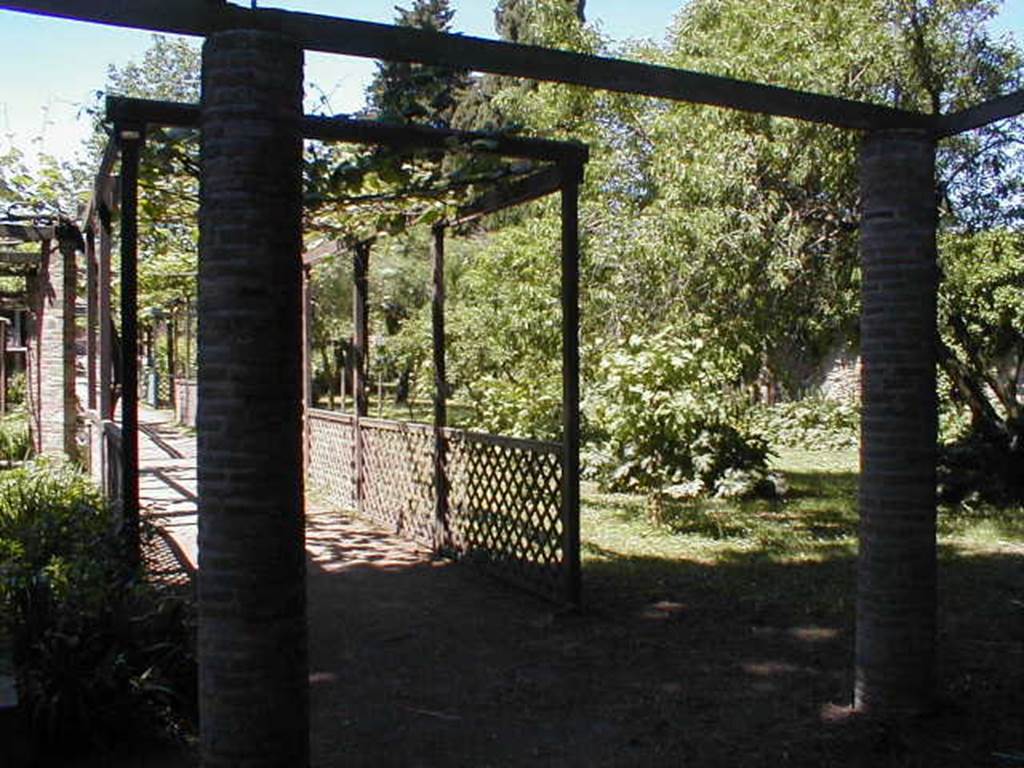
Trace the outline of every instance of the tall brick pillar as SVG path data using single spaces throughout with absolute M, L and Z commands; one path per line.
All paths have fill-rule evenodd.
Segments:
M 932 707 L 935 683 L 936 593 L 936 462 L 937 416 L 935 334 L 937 297 L 935 155 L 934 143 L 925 133 L 889 131 L 867 135 L 862 145 L 860 178 L 863 204 L 861 246 L 863 276 L 861 334 L 863 368 L 860 503 L 860 545 L 857 606 L 855 704 L 860 711 L 885 717 L 922 713 Z
M 206 768 L 260 766 L 300 767 L 308 764 L 308 710 L 302 454 L 301 160 L 302 50 L 281 35 L 237 29 L 211 36 L 203 48 L 199 312 L 198 457 L 199 523 L 199 646 L 201 759 Z
M 75 298 L 76 276 L 75 245 L 70 240 L 60 239 L 44 249 L 39 278 L 39 294 L 37 328 L 39 343 L 39 450 L 43 454 L 74 456 L 76 448 L 75 439 L 76 413 L 75 379 Z

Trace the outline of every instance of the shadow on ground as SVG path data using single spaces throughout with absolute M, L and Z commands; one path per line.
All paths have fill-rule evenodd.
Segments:
M 935 717 L 894 730 L 848 716 L 852 677 L 854 560 L 840 549 L 821 561 L 787 565 L 738 552 L 720 566 L 591 550 L 585 571 L 586 609 L 567 613 L 498 583 L 468 567 L 431 561 L 426 553 L 340 515 L 316 513 L 308 525 L 313 765 L 320 766 L 647 766 L 670 765 L 720 766 L 1001 766 L 1024 749 L 1020 712 L 1024 710 L 1023 563 L 1020 556 L 944 557 L 941 655 L 944 707 Z

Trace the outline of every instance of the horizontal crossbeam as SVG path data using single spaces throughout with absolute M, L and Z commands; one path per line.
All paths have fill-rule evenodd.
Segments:
M 525 177 L 514 180 L 488 191 L 459 209 L 454 225 L 463 224 L 489 214 L 493 213 L 543 197 L 558 191 L 562 184 L 562 170 L 558 167 L 550 167 Z
M 938 138 L 953 136 L 960 133 L 982 127 L 1000 120 L 1014 117 L 1024 113 L 1024 90 L 1019 90 L 1014 92 L 962 111 L 942 116 L 938 119 L 935 132 Z
M 305 116 L 302 127 L 303 136 L 308 139 L 385 146 L 406 150 L 416 149 L 450 151 L 463 149 L 500 156 L 579 164 L 585 163 L 588 157 L 588 147 L 578 143 L 465 131 L 444 130 L 423 126 L 394 124 L 343 117 Z M 109 96 L 106 108 L 106 118 L 114 123 L 174 127 L 198 127 L 200 118 L 199 105 Z
M 37 226 L 13 224 L 6 224 L 0 223 L 0 239 L 22 242 L 38 242 L 46 240 L 53 240 L 56 236 L 56 228 L 51 226 Z
M 0 267 L 9 266 L 27 266 L 38 267 L 41 263 L 41 254 L 37 252 L 7 251 L 0 251 Z
M 253 10 L 210 0 L 0 0 L 0 8 L 105 24 L 181 34 L 204 36 L 232 28 L 254 28 L 284 33 L 309 50 L 386 60 L 416 62 L 541 81 L 555 82 L 793 118 L 854 129 L 887 129 L 900 128 L 931 130 L 935 117 L 841 98 L 656 65 L 478 38 L 304 13 L 265 9 Z

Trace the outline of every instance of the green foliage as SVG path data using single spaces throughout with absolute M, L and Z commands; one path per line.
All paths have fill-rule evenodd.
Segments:
M 190 710 L 194 686 L 186 604 L 174 596 L 160 594 L 147 586 L 127 581 L 121 541 L 111 529 L 110 517 L 96 488 L 72 465 L 43 460 L 0 475 L 0 604 L 6 632 L 13 636 L 19 688 L 28 707 L 37 747 L 45 754 L 92 746 L 103 746 L 145 735 L 166 724 L 172 713 Z
M 707 333 L 686 337 L 667 331 L 653 335 L 631 337 L 621 348 L 609 352 L 600 363 L 593 391 L 587 402 L 587 419 L 598 445 L 587 461 L 604 486 L 613 490 L 659 491 L 670 486 L 687 485 L 687 496 L 720 490 L 719 483 L 738 480 L 734 473 L 765 471 L 768 452 L 767 444 L 745 426 L 743 400 L 732 390 L 739 380 L 740 364 L 721 347 L 704 341 Z
M 146 255 L 139 263 L 139 307 L 142 314 L 153 308 L 165 308 L 195 296 L 198 246 L 198 178 L 199 136 L 197 131 L 157 128 L 144 145 L 139 172 L 139 250 Z M 197 45 L 185 39 L 154 35 L 150 46 L 137 61 L 109 68 L 104 94 L 194 103 L 199 101 L 201 54 Z M 106 138 L 104 129 L 98 123 L 92 151 L 98 155 Z M 101 108 L 96 106 L 97 124 Z
M 953 399 L 966 405 L 972 412 L 976 429 L 994 432 L 1024 433 L 1024 412 L 1018 393 L 1024 367 L 1024 232 L 1001 229 L 971 235 L 947 234 L 942 240 L 940 252 L 944 278 L 940 294 L 940 313 L 944 349 L 939 358 L 951 383 Z
M 9 464 L 27 459 L 32 451 L 32 445 L 28 422 L 28 413 L 23 410 L 16 410 L 8 414 L 0 420 L 0 462 Z
M 11 405 L 20 405 L 25 402 L 26 388 L 26 377 L 24 371 L 19 371 L 9 376 L 7 387 L 7 402 Z
M 368 109 L 379 119 L 391 122 L 425 122 L 435 127 L 450 127 L 459 94 L 466 84 L 466 75 L 462 72 L 434 65 L 390 61 L 378 64 L 377 74 L 367 91 Z M 412 7 L 408 9 L 397 7 L 396 25 L 440 32 L 449 32 L 455 13 L 448 0 L 414 0 Z
M 859 443 L 860 419 L 860 408 L 854 402 L 841 402 L 820 397 L 809 397 L 801 400 L 780 403 L 770 406 L 757 406 L 752 413 L 752 425 L 757 431 L 765 436 L 773 447 L 783 446 L 811 450 L 838 450 L 857 447 Z
M 503 434 L 550 439 L 560 434 L 561 404 L 561 375 L 559 237 L 558 222 L 546 205 L 539 204 L 529 210 L 548 215 L 531 216 L 488 237 L 470 240 L 464 250 L 458 274 L 449 284 L 448 343 L 449 354 L 448 367 L 449 381 L 456 393 L 475 407 L 480 419 L 477 427 Z

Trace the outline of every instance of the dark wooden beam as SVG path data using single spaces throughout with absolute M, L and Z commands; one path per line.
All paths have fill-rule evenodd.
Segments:
M 489 214 L 537 199 L 559 191 L 562 181 L 561 172 L 557 166 L 553 166 L 527 176 L 510 181 L 486 192 L 479 197 L 459 209 L 453 225 L 463 224 Z
M 829 96 L 649 64 L 483 39 L 305 13 L 266 9 L 253 10 L 226 3 L 199 0 L 23 0 L 16 2 L 0 1 L 0 8 L 99 23 L 205 37 L 217 31 L 240 27 L 264 29 L 287 35 L 309 50 L 396 61 L 418 62 L 469 70 L 717 106 L 857 129 L 907 128 L 930 129 L 935 119 L 931 116 Z
M 449 523 L 449 491 L 447 451 L 447 443 L 444 430 L 447 426 L 447 403 L 448 389 L 446 371 L 445 306 L 445 239 L 446 231 L 444 225 L 435 225 L 432 230 L 431 254 L 432 258 L 432 346 L 434 373 L 434 401 L 433 416 L 434 438 L 434 472 L 435 512 L 434 547 L 438 554 L 450 553 L 452 545 Z
M 95 231 L 87 226 L 85 233 L 86 289 L 86 368 L 87 390 L 87 406 L 91 411 L 95 411 L 97 406 L 97 339 L 98 317 L 97 281 L 98 277 L 96 249 L 97 240 Z
M 93 189 L 81 220 L 85 229 L 92 228 L 93 219 L 102 203 L 109 198 L 112 181 L 111 172 L 119 154 L 118 144 L 115 139 L 109 138 L 105 146 L 98 169 L 94 177 Z
M 41 261 L 41 254 L 37 252 L 5 251 L 0 252 L 0 265 L 8 266 L 29 267 L 39 268 Z
M 1024 113 L 1024 89 L 1006 95 L 956 113 L 940 116 L 937 121 L 935 132 L 937 138 L 949 137 L 971 130 L 982 127 L 1000 120 L 1014 117 Z
M 579 261 L 579 186 L 582 180 L 582 166 L 563 168 L 563 182 L 561 202 L 561 306 L 563 410 L 562 459 L 562 492 L 563 556 L 565 560 L 565 595 L 568 603 L 579 606 L 582 599 L 580 548 L 581 544 L 580 515 L 580 326 L 579 293 L 580 276 Z
M 0 239 L 14 240 L 20 242 L 39 242 L 56 239 L 56 227 L 50 226 L 39 226 L 12 224 L 0 223 Z
M 586 162 L 588 155 L 587 146 L 574 142 L 561 142 L 535 138 L 508 136 L 488 133 L 437 129 L 426 126 L 394 124 L 343 117 L 305 116 L 302 123 L 303 137 L 309 139 L 386 146 L 402 150 L 416 149 L 450 151 L 466 150 L 503 156 L 549 161 Z M 199 105 L 120 97 L 107 97 L 106 118 L 112 122 L 129 122 L 154 126 L 199 127 Z
M 138 395 L 138 313 L 137 236 L 138 170 L 143 137 L 142 129 L 119 129 L 121 164 L 121 196 L 120 267 L 121 289 L 120 301 L 121 319 L 121 360 L 123 379 L 121 396 L 122 412 L 122 502 L 123 532 L 128 550 L 136 565 L 141 564 L 139 504 Z
M 353 249 L 353 314 L 354 336 L 352 345 L 353 361 L 353 390 L 354 410 L 353 429 L 354 487 L 356 512 L 361 516 L 364 511 L 364 493 L 365 495 L 363 444 L 360 420 L 368 415 L 368 403 L 366 389 L 366 378 L 369 344 L 368 277 L 371 245 L 368 241 L 357 245 Z M 344 400 L 344 389 L 341 393 Z

